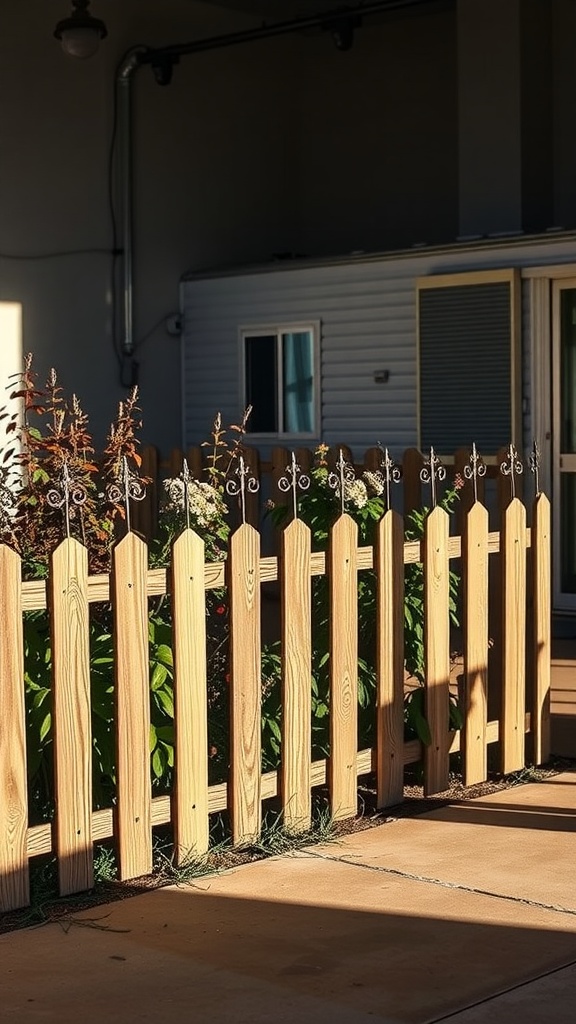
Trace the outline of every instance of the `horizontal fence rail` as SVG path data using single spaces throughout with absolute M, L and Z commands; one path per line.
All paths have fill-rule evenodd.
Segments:
M 76 540 L 66 539 L 54 552 L 48 580 L 22 581 L 20 558 L 4 545 L 0 551 L 0 912 L 23 907 L 29 900 L 29 859 L 47 853 L 57 857 L 61 893 L 80 891 L 93 885 L 93 843 L 113 839 L 122 880 L 148 873 L 152 866 L 152 828 L 171 824 L 178 863 L 207 851 L 209 814 L 228 811 L 235 844 L 253 843 L 262 828 L 262 801 L 278 797 L 287 828 L 296 832 L 310 827 L 312 787 L 327 786 L 332 817 L 341 819 L 356 814 L 358 777 L 375 771 L 378 807 L 392 806 L 402 799 L 404 766 L 423 760 L 425 793 L 434 794 L 447 788 L 451 753 L 461 751 L 464 780 L 469 784 L 487 777 L 487 747 L 499 742 L 501 769 L 512 772 L 526 764 L 526 732 L 533 737 L 532 756 L 542 763 L 549 754 L 550 625 L 550 507 L 541 493 L 532 505 L 529 529 L 524 506 L 517 497 L 504 508 L 501 532 L 489 532 L 487 509 L 477 501 L 462 513 L 463 536 L 449 536 L 447 514 L 439 507 L 425 519 L 423 540 L 404 542 L 403 518 L 390 509 L 376 526 L 375 548 L 358 546 L 356 523 L 345 513 L 332 526 L 327 551 L 312 553 L 310 528 L 296 519 L 282 532 L 279 557 L 260 557 L 260 536 L 250 524 L 241 525 L 231 537 L 226 562 L 205 563 L 203 542 L 188 528 L 175 540 L 169 569 L 149 569 L 147 546 L 134 532 L 115 545 L 111 575 L 88 576 L 86 551 Z M 23 663 L 23 614 L 47 608 L 51 633 L 51 673 L 54 716 L 55 810 L 53 822 L 30 826 L 27 801 Z M 91 603 L 110 604 L 114 644 L 115 803 L 112 808 L 93 810 L 88 625 Z M 175 787 L 171 794 L 151 796 L 148 598 L 167 595 L 171 603 L 174 674 Z M 230 762 L 228 782 L 208 785 L 206 630 L 206 608 L 210 590 L 226 587 L 230 618 L 229 704 L 230 714 Z M 261 772 L 261 587 L 278 580 L 281 615 L 281 763 L 278 770 Z M 423 575 L 425 675 L 423 693 L 430 743 L 404 739 L 404 570 L 418 563 Z M 314 610 L 310 597 L 313 578 L 326 576 L 330 616 L 329 757 L 312 759 L 310 724 L 311 657 Z M 376 647 L 375 748 L 358 750 L 358 579 L 368 571 L 376 580 Z M 448 573 L 455 560 L 460 562 L 462 641 L 461 732 L 450 727 L 449 708 L 452 697 Z M 491 657 L 489 571 L 498 562 L 502 594 L 496 668 Z M 500 711 L 488 721 L 488 677 L 502 683 Z M 532 696 L 527 705 L 527 675 Z

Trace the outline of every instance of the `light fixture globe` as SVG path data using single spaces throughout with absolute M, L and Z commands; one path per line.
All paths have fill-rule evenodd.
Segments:
M 99 19 L 92 16 L 88 10 L 90 0 L 72 0 L 73 9 L 69 17 L 58 22 L 53 35 L 61 42 L 62 48 L 68 56 L 83 59 L 93 56 L 97 51 L 101 40 L 108 35 L 105 23 Z

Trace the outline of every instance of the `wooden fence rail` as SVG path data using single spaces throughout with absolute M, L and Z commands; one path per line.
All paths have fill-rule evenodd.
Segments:
M 228 809 L 235 843 L 251 842 L 261 831 L 262 801 L 278 795 L 287 827 L 296 832 L 309 826 L 312 787 L 327 784 L 334 818 L 356 814 L 358 776 L 376 771 L 378 806 L 392 806 L 402 798 L 404 766 L 423 758 L 426 793 L 446 789 L 450 753 L 461 749 L 465 782 L 487 778 L 487 746 L 499 741 L 502 770 L 516 770 L 525 764 L 525 732 L 533 733 L 533 758 L 542 763 L 549 754 L 550 614 L 550 509 L 543 494 L 535 501 L 528 530 L 524 506 L 516 498 L 505 511 L 502 534 L 488 532 L 486 508 L 476 502 L 465 514 L 463 538 L 448 535 L 448 518 L 440 507 L 427 516 L 423 541 L 404 543 L 402 517 L 390 510 L 378 524 L 375 548 L 358 547 L 356 524 L 345 514 L 333 526 L 327 552 L 312 552 L 309 527 L 296 520 L 284 531 L 279 558 L 260 558 L 260 535 L 248 524 L 232 534 L 227 563 L 204 563 L 203 542 L 187 529 L 174 544 L 170 570 L 148 570 L 146 544 L 131 532 L 115 547 L 112 576 L 88 576 L 86 550 L 75 540 L 64 541 L 53 554 L 49 580 L 22 583 L 20 560 L 9 548 L 0 550 L 0 912 L 25 906 L 29 898 L 29 858 L 51 852 L 58 860 L 60 892 L 69 894 L 92 886 L 94 842 L 114 839 L 123 880 L 151 871 L 153 826 L 172 823 L 177 860 L 207 851 L 209 814 Z M 23 612 L 47 607 L 51 625 L 56 815 L 52 823 L 31 826 L 28 820 L 23 669 Z M 114 808 L 93 811 L 88 621 L 91 602 L 111 603 L 114 622 L 116 797 Z M 175 790 L 166 796 L 152 798 L 150 766 L 150 698 L 147 600 L 168 593 L 172 604 L 175 714 Z M 208 786 L 207 757 L 206 591 L 226 585 L 230 612 L 230 765 L 228 783 Z M 261 772 L 261 584 L 278 579 L 282 614 L 282 764 L 278 772 Z M 404 566 L 420 562 L 423 567 L 425 614 L 425 707 L 432 740 L 426 747 L 404 739 Z M 312 577 L 327 574 L 330 612 L 330 757 L 312 762 L 310 728 Z M 376 580 L 376 747 L 358 751 L 358 573 L 373 569 Z M 450 731 L 449 566 L 460 558 L 463 577 L 463 731 Z M 488 564 L 498 552 L 503 564 L 501 661 L 502 705 L 498 718 L 488 722 Z M 531 705 L 526 713 L 526 674 L 532 678 Z M 530 549 L 532 587 L 527 589 L 527 554 Z

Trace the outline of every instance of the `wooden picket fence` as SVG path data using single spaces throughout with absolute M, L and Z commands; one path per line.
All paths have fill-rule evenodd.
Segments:
M 54 551 L 49 579 L 22 583 L 20 558 L 6 546 L 0 547 L 0 912 L 22 907 L 29 902 L 29 859 L 50 853 L 57 858 L 61 894 L 89 889 L 93 884 L 94 842 L 114 839 L 121 880 L 141 876 L 152 871 L 152 827 L 171 823 L 177 861 L 207 852 L 210 814 L 228 809 L 235 844 L 247 844 L 261 832 L 262 800 L 279 797 L 286 827 L 296 832 L 310 825 L 312 787 L 326 785 L 335 820 L 356 814 L 358 777 L 376 770 L 378 807 L 389 807 L 403 800 L 404 765 L 423 759 L 426 794 L 447 789 L 450 752 L 462 750 L 464 779 L 467 785 L 487 778 L 487 745 L 500 742 L 502 770 L 509 773 L 525 765 L 525 733 L 532 732 L 532 761 L 545 761 L 549 751 L 550 625 L 550 508 L 546 496 L 536 497 L 528 530 L 524 504 L 514 498 L 504 511 L 500 532 L 489 532 L 487 509 L 476 502 L 466 514 L 462 536 L 449 536 L 449 516 L 439 506 L 427 518 L 423 541 L 405 543 L 403 519 L 389 510 L 378 524 L 374 547 L 358 547 L 357 524 L 345 513 L 334 524 L 327 553 L 312 553 L 310 530 L 296 519 L 282 533 L 279 557 L 260 557 L 260 534 L 247 523 L 232 534 L 226 563 L 205 563 L 202 540 L 188 529 L 175 542 L 170 570 L 147 569 L 147 544 L 133 532 L 115 545 L 111 575 L 89 575 L 87 550 L 75 539 L 67 539 Z M 52 639 L 52 678 L 56 814 L 52 824 L 28 824 L 26 735 L 23 678 L 23 612 L 48 608 Z M 116 765 L 115 807 L 93 811 L 89 639 L 89 609 L 91 602 L 111 602 L 114 614 Z M 175 681 L 175 790 L 169 795 L 152 798 L 149 745 L 150 709 L 148 598 L 171 594 Z M 230 615 L 230 763 L 228 783 L 209 787 L 207 763 L 206 591 L 227 586 Z M 261 584 L 278 580 L 282 607 L 282 765 L 278 772 L 261 773 Z M 425 591 L 425 708 L 431 735 L 430 745 L 404 741 L 404 565 L 423 564 Z M 330 758 L 311 761 L 311 577 L 328 576 L 331 624 L 330 655 Z M 377 580 L 377 740 L 375 749 L 357 750 L 358 618 L 358 572 L 373 570 Z M 449 565 L 460 558 L 463 575 L 464 727 L 460 733 L 449 732 Z M 499 553 L 502 573 L 501 713 L 496 721 L 487 721 L 489 627 L 488 560 Z M 531 699 L 527 707 L 526 670 L 532 677 Z

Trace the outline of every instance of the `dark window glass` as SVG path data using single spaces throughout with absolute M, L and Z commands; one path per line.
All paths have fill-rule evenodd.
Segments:
M 247 404 L 253 407 L 247 428 L 254 433 L 276 433 L 279 429 L 277 409 L 278 409 L 277 392 L 277 335 L 245 337 L 245 352 L 246 396 Z
M 561 411 L 560 449 L 562 453 L 569 454 L 576 453 L 576 289 L 562 289 L 561 294 Z

